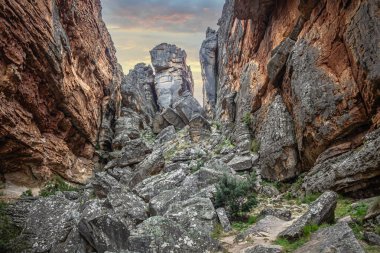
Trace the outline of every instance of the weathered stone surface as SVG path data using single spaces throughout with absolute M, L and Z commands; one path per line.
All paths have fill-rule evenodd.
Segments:
M 95 177 L 91 184 L 94 189 L 94 192 L 98 198 L 105 198 L 112 188 L 118 185 L 119 185 L 119 183 L 117 179 L 110 175 L 106 172 L 95 173 Z
M 194 98 L 190 92 L 185 92 L 173 105 L 173 106 L 178 114 L 182 119 L 185 124 L 187 124 L 196 117 L 201 116 L 205 116 L 204 110 L 203 109 L 200 105 L 198 101 Z
M 291 219 L 291 213 L 289 210 L 285 209 L 269 208 L 265 208 L 267 209 L 263 209 L 260 213 L 260 216 L 265 216 L 270 215 L 281 219 L 286 221 L 290 221 Z
M 242 171 L 251 170 L 252 168 L 252 158 L 249 156 L 236 156 L 228 163 L 228 167 L 229 166 L 236 171 Z
M 295 43 L 295 41 L 289 38 L 286 38 L 285 40 L 280 43 L 280 45 L 275 48 L 271 53 L 271 57 L 267 65 L 268 76 L 274 85 L 279 80 L 282 71 L 284 74 L 285 70 L 286 62 L 291 51 Z
M 206 32 L 206 38 L 203 42 L 200 51 L 199 55 L 200 61 L 202 68 L 203 90 L 203 106 L 208 116 L 211 118 L 213 117 L 215 108 L 216 100 L 216 74 L 217 64 L 216 60 L 217 56 L 217 35 L 216 31 L 215 31 L 210 28 L 208 28 Z
M 306 176 L 302 187 L 308 192 L 320 192 L 328 189 L 332 189 L 339 192 L 347 193 L 356 195 L 367 194 L 372 191 L 374 193 L 378 193 L 379 189 L 371 186 L 378 185 L 380 173 L 380 131 L 379 129 L 365 136 L 365 138 L 362 145 L 353 150 L 334 156 L 334 153 L 329 150 L 325 151 L 320 157 L 328 157 L 323 160 L 317 160 L 316 164 Z M 362 193 L 358 189 L 369 188 L 369 190 L 367 190 Z
M 171 125 L 170 124 L 170 123 L 166 121 L 166 120 L 160 113 L 156 113 L 153 120 L 153 132 L 156 134 L 160 133 L 161 131 Z
M 165 217 L 175 221 L 188 231 L 193 231 L 200 234 L 204 236 L 209 236 L 213 230 L 216 219 L 216 215 L 215 210 L 213 204 L 210 199 L 206 198 L 194 197 L 187 200 L 180 202 L 173 203 L 166 212 L 164 216 Z
M 136 166 L 134 175 L 133 175 L 128 184 L 129 187 L 132 188 L 145 179 L 150 176 L 156 175 L 162 171 L 165 165 L 165 162 L 162 151 L 161 149 L 156 149 L 155 151 L 148 156 L 140 163 Z
M 334 221 L 334 213 L 337 202 L 337 194 L 334 192 L 325 192 L 314 202 L 310 205 L 308 211 L 294 222 L 293 224 L 284 231 L 280 233 L 279 237 L 284 237 L 291 240 L 298 239 L 301 235 L 302 237 L 303 229 L 306 225 L 316 224 L 319 225 L 325 222 L 330 223 Z
M 156 142 L 161 144 L 167 142 L 176 138 L 176 131 L 174 126 L 168 126 L 159 133 L 156 138 Z
M 144 116 L 147 120 L 149 125 L 151 125 L 153 121 L 153 118 L 157 110 L 157 107 L 155 99 L 154 81 L 154 77 L 153 70 L 150 65 L 145 65 L 145 63 L 139 63 L 133 68 L 135 69 L 129 71 L 128 75 L 126 75 L 121 84 L 122 105 Z
M 172 189 L 180 185 L 181 182 L 185 179 L 186 175 L 185 171 L 180 168 L 180 169 L 150 177 L 146 179 L 137 185 L 134 190 L 137 194 L 146 200 L 150 200 L 151 199 L 163 191 Z
M 2 75 L 0 83 L 0 154 L 1 172 L 8 182 L 34 188 L 49 179 L 55 172 L 71 182 L 85 183 L 92 174 L 94 150 L 98 140 L 101 148 L 109 146 L 112 136 L 111 122 L 118 113 L 120 101 L 120 93 L 119 89 L 122 73 L 115 56 L 115 49 L 105 25 L 100 17 L 101 5 L 99 0 L 92 0 L 88 2 L 79 2 L 73 10 L 71 2 L 62 1 L 54 2 L 50 1 L 28 2 L 12 1 L 2 2 L 0 19 L 2 35 L 0 41 L 2 50 L 0 64 Z
M 223 208 L 219 208 L 215 210 L 219 221 L 222 226 L 224 232 L 228 232 L 232 230 L 231 225 L 229 220 L 225 209 Z
M 190 68 L 186 64 L 186 58 L 187 56 L 185 51 L 173 45 L 163 43 L 150 50 L 152 64 L 155 69 L 156 74 L 155 79 L 155 86 L 159 107 L 163 109 L 171 107 L 181 97 L 184 92 L 188 91 L 192 94 L 194 85 Z
M 170 124 L 174 126 L 174 127 L 178 129 L 182 129 L 186 125 L 182 119 L 177 113 L 176 111 L 171 108 L 166 108 L 161 114 L 164 119 Z
M 169 219 L 159 216 L 154 216 L 144 221 L 143 223 L 139 224 L 137 228 L 131 232 L 131 235 L 128 240 L 129 250 L 137 252 L 175 252 L 173 253 L 192 252 L 197 253 L 199 252 L 214 251 L 218 249 L 218 245 L 211 239 L 203 240 L 197 235 L 192 234 L 175 222 Z
M 280 253 L 284 252 L 281 246 L 273 245 L 257 245 L 257 246 L 246 249 L 245 249 L 243 253 Z
M 259 160 L 261 176 L 266 179 L 283 181 L 293 178 L 299 173 L 299 167 L 294 128 L 291 116 L 287 110 L 280 95 L 276 95 L 271 103 L 268 107 L 264 107 L 262 112 L 259 113 L 259 114 L 255 137 L 260 146 L 259 150 L 260 160 Z
M 295 251 L 295 253 L 301 253 L 308 252 L 312 253 L 327 252 L 335 251 L 335 252 L 358 253 L 363 253 L 365 252 L 359 243 L 350 227 L 345 223 L 339 223 L 333 226 L 321 229 L 311 236 L 311 240 L 303 246 Z
M 380 246 L 380 235 L 376 234 L 372 232 L 364 232 L 363 236 L 365 241 L 366 241 L 370 244 L 372 245 L 376 245 Z
M 194 117 L 193 117 L 189 123 L 189 131 L 192 141 L 197 142 L 206 138 L 211 135 L 211 126 L 210 124 L 203 116 L 199 115 Z
M 89 244 L 99 252 L 112 251 L 119 251 L 128 248 L 128 242 L 127 240 L 130 233 L 128 226 L 124 223 L 127 218 L 126 216 L 123 220 L 118 216 L 110 209 L 104 207 L 102 202 L 98 200 L 87 202 L 83 210 L 78 226 L 80 234 L 84 237 Z
M 145 142 L 141 139 L 136 139 L 134 140 L 128 141 L 125 146 L 122 150 L 120 154 L 117 154 L 118 158 L 117 162 L 118 166 L 123 167 L 124 167 L 138 163 L 142 162 L 152 151 L 152 149 L 148 147 L 147 146 Z

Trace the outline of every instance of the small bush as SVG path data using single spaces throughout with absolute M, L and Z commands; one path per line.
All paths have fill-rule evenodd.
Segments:
M 260 143 L 255 139 L 253 139 L 251 143 L 251 147 L 250 149 L 252 153 L 258 153 L 258 152 L 260 149 Z
M 251 125 L 252 121 L 251 113 L 249 112 L 245 112 L 243 116 L 242 120 L 245 125 L 249 127 Z
M 33 195 L 32 191 L 30 190 L 32 189 L 27 189 L 29 190 L 24 191 L 21 196 L 22 197 L 32 197 Z
M 255 176 L 252 176 L 246 180 L 239 181 L 235 178 L 224 175 L 221 181 L 218 183 L 217 188 L 215 203 L 216 207 L 225 207 L 226 209 L 232 217 L 232 218 L 241 216 L 242 213 L 247 212 L 253 207 L 258 204 L 254 192 L 254 186 Z
M 297 203 L 299 204 L 303 203 L 306 204 L 310 204 L 316 200 L 317 200 L 320 195 L 321 194 L 308 194 L 303 197 L 299 199 L 298 199 Z
M 0 252 L 9 253 L 13 253 L 20 252 L 24 249 L 24 245 L 21 243 L 16 241 L 21 232 L 21 229 L 20 229 L 14 225 L 6 210 L 7 208 L 7 204 L 3 202 L 0 202 Z
M 219 239 L 223 233 L 223 229 L 221 225 L 222 224 L 217 223 L 216 225 L 215 223 L 214 229 L 211 234 L 211 237 L 214 239 Z
M 57 192 L 71 191 L 75 191 L 79 190 L 77 188 L 72 186 L 65 182 L 62 178 L 57 176 L 51 181 L 47 183 L 43 189 L 41 189 L 40 194 L 40 196 L 45 197 L 46 197 L 57 194 L 55 193 Z

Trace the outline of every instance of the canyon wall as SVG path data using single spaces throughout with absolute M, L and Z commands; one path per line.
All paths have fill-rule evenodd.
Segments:
M 356 1 L 298 0 L 277 1 L 273 0 L 226 0 L 217 35 L 217 47 L 212 53 L 218 57 L 213 66 L 204 66 L 205 90 L 209 91 L 204 104 L 208 106 L 214 103 L 215 118 L 224 122 L 231 137 L 241 149 L 248 149 L 259 154 L 260 158 L 255 166 L 264 179 L 285 181 L 293 180 L 299 175 L 305 175 L 303 187 L 310 192 L 332 189 L 343 193 L 360 195 L 365 194 L 369 195 L 375 192 L 380 182 L 379 134 L 380 114 L 380 52 L 379 48 L 380 30 L 380 0 L 360 0 Z M 210 40 L 208 35 L 200 53 L 207 51 Z M 208 69 L 215 69 L 215 87 L 210 77 Z M 252 142 L 250 146 L 247 138 Z
M 110 150 L 112 142 L 113 132 L 111 127 L 115 118 L 119 113 L 121 97 L 119 89 L 122 77 L 122 71 L 116 60 L 114 47 L 110 36 L 101 17 L 100 0 L 70 1 L 56 0 L 26 1 L 0 0 L 0 7 L 0 123 L 0 170 L 2 181 L 34 188 L 57 173 L 70 182 L 83 183 L 91 175 L 96 162 L 95 149 Z

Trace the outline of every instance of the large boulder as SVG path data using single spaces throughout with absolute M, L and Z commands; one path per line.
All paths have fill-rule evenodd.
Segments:
M 302 186 L 307 192 L 319 192 L 330 189 L 340 192 L 345 193 L 360 195 L 360 193 L 367 194 L 371 191 L 376 194 L 380 191 L 378 187 L 374 187 L 380 182 L 376 178 L 380 176 L 380 129 L 378 129 L 367 135 L 364 140 L 362 146 L 347 152 L 341 151 L 336 154 L 334 149 L 329 149 L 322 153 L 313 168 L 307 173 Z M 374 186 L 367 190 L 363 191 L 357 191 L 366 186 Z
M 311 236 L 311 240 L 303 246 L 295 251 L 295 253 L 302 253 L 306 252 L 310 253 L 331 252 L 357 253 L 363 253 L 365 252 L 356 238 L 351 228 L 345 223 L 337 223 L 336 225 L 329 227 L 321 229 Z
M 330 223 L 334 222 L 334 213 L 337 203 L 337 193 L 329 191 L 324 193 L 315 201 L 310 205 L 308 211 L 294 222 L 291 226 L 279 234 L 279 236 L 292 240 L 299 238 L 303 235 L 303 229 L 306 225 L 310 225 L 314 224 L 319 225 L 323 223 Z
M 209 136 L 210 136 L 211 132 L 211 126 L 210 124 L 203 116 L 199 115 L 192 118 L 189 123 L 189 133 L 192 140 L 192 141 L 196 142 L 200 142 L 198 141 L 203 140 Z
M 115 154 L 115 158 L 117 159 L 117 165 L 120 167 L 124 167 L 136 164 L 142 162 L 152 151 L 151 147 L 150 149 L 146 144 L 141 138 L 133 140 L 127 142 L 123 149 Z
M 178 114 L 182 119 L 185 124 L 189 124 L 190 121 L 194 118 L 198 116 L 205 116 L 203 108 L 202 108 L 197 100 L 192 96 L 190 92 L 185 92 L 178 101 L 176 101 L 173 105 Z
M 235 156 L 228 164 L 231 168 L 238 172 L 243 171 L 251 170 L 252 168 L 252 160 L 251 156 Z
M 145 252 L 149 253 L 158 252 L 169 252 L 178 253 L 187 252 L 192 253 L 217 251 L 218 247 L 217 243 L 210 238 L 201 237 L 199 234 L 193 234 L 172 220 L 159 216 L 154 216 L 146 220 L 142 223 L 138 225 L 136 229 L 132 231 L 128 241 L 130 251 L 135 252 Z
M 171 125 L 172 125 L 177 129 L 182 129 L 186 125 L 183 120 L 178 114 L 176 111 L 169 107 L 167 108 L 165 108 L 161 114 L 164 119 Z

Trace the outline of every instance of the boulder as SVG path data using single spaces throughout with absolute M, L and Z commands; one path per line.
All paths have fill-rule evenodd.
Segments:
M 157 136 L 155 142 L 161 144 L 165 143 L 166 142 L 170 141 L 176 138 L 176 132 L 175 127 L 171 125 L 163 129 Z
M 160 193 L 164 191 L 174 189 L 172 188 L 178 187 L 185 178 L 186 174 L 184 170 L 180 168 L 180 169 L 150 177 L 144 180 L 135 187 L 134 190 L 139 196 L 146 200 L 150 200 L 151 199 Z
M 171 204 L 169 208 L 166 212 L 164 216 L 165 217 L 175 221 L 188 231 L 193 231 L 198 233 L 206 237 L 210 235 L 214 228 L 215 223 L 216 219 L 216 215 L 215 210 L 213 204 L 209 198 L 194 197 L 187 200 Z
M 249 156 L 235 156 L 229 163 L 228 161 L 228 166 L 229 166 L 236 171 L 244 171 L 251 170 L 252 168 L 252 158 Z
M 124 167 L 132 165 L 138 163 L 142 162 L 145 158 L 146 156 L 152 152 L 152 149 L 148 147 L 147 146 L 141 139 L 136 139 L 134 140 L 128 141 L 122 151 L 118 159 L 117 163 L 119 167 Z
M 94 179 L 91 184 L 97 197 L 101 198 L 105 198 L 110 191 L 112 187 L 119 185 L 119 182 L 112 176 L 106 172 L 98 172 L 100 173 L 95 173 L 95 175 Z
M 357 253 L 363 253 L 365 252 L 356 238 L 351 228 L 345 223 L 337 223 L 336 225 L 318 230 L 318 231 L 311 236 L 311 240 L 304 245 L 300 248 L 295 251 L 295 253 L 302 253 L 306 252 L 310 253 L 331 252 Z
M 159 216 L 153 216 L 138 225 L 136 229 L 132 231 L 130 237 L 128 238 L 129 250 L 135 252 L 169 252 L 178 253 L 187 252 L 192 253 L 217 251 L 218 247 L 218 244 L 210 238 L 202 238 L 197 234 L 193 234 L 172 220 Z
M 170 123 L 166 121 L 166 120 L 160 113 L 156 113 L 153 119 L 153 133 L 158 134 L 163 130 L 169 126 L 170 126 Z
M 164 110 L 161 114 L 163 118 L 177 129 L 182 129 L 186 125 L 182 119 L 173 109 L 169 107 L 169 108 L 164 109 Z
M 199 116 L 205 117 L 204 111 L 197 100 L 188 92 L 185 92 L 181 97 L 173 106 L 178 114 L 182 119 L 185 124 L 189 124 L 190 121 L 194 118 L 198 116 Z
M 279 236 L 286 238 L 290 240 L 294 240 L 300 237 L 303 233 L 303 229 L 306 225 L 310 225 L 315 224 L 319 225 L 325 222 L 329 223 L 334 222 L 334 213 L 337 203 L 337 193 L 329 191 L 324 193 L 315 201 L 310 205 L 308 211 L 294 222 L 291 226 L 286 229 L 285 231 L 281 232 Z
M 367 232 L 366 230 L 363 235 L 363 239 L 367 242 L 372 245 L 376 245 L 380 246 L 380 235 L 376 234 L 372 232 Z
M 225 209 L 223 208 L 219 208 L 215 210 L 218 217 L 220 223 L 222 227 L 224 232 L 228 232 L 232 230 L 231 225 L 229 220 Z
M 211 132 L 211 126 L 209 122 L 202 116 L 201 115 L 197 115 L 190 120 L 189 125 L 190 128 L 189 129 L 190 136 L 193 142 L 200 142 L 198 141 L 203 140 L 207 137 L 210 136 Z
M 159 173 L 163 170 L 165 163 L 164 157 L 161 149 L 156 149 L 156 150 L 145 158 L 142 162 L 137 165 L 134 171 L 134 175 L 130 179 L 128 183 L 129 188 L 134 188 L 135 186 L 146 178 L 150 176 L 155 175 Z

